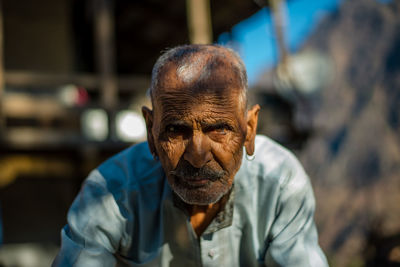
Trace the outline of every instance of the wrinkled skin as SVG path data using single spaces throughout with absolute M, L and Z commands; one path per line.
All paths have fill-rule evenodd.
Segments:
M 259 105 L 255 106 L 246 113 L 239 97 L 241 90 L 237 75 L 229 69 L 229 56 L 225 64 L 221 64 L 204 80 L 193 78 L 193 72 L 189 82 L 177 74 L 175 63 L 168 63 L 163 69 L 156 96 L 153 100 L 153 111 L 143 106 L 143 114 L 145 118 L 148 130 L 148 141 L 152 153 L 158 156 L 165 172 L 169 183 L 174 192 L 185 202 L 191 205 L 207 205 L 218 202 L 231 189 L 235 174 L 240 168 L 244 145 L 248 154 L 252 155 L 254 151 L 254 143 Z

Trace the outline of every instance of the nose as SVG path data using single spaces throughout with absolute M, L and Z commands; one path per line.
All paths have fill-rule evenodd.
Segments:
M 211 148 L 210 141 L 209 141 L 207 136 L 206 136 L 201 132 L 195 131 L 190 139 L 188 144 L 186 147 L 184 154 L 184 159 L 189 162 L 192 166 L 196 168 L 200 168 L 202 167 L 212 159 Z

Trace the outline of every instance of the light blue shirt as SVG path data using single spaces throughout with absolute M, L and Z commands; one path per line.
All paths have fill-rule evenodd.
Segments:
M 297 266 L 304 267 L 309 266 L 320 267 L 327 266 L 325 257 L 318 244 L 318 239 L 313 217 L 315 206 L 315 201 L 309 180 L 302 167 L 293 155 L 281 146 L 264 136 L 256 136 L 255 160 L 250 161 L 243 157 L 242 165 L 235 177 L 233 190 L 225 207 L 214 219 L 202 235 L 197 237 L 190 223 L 190 218 L 181 208 L 166 179 L 160 163 L 154 160 L 145 142 L 128 148 L 105 162 L 90 174 L 68 212 L 68 223 L 62 230 L 62 247 L 52 266 L 183 266 L 187 267 L 194 266 Z

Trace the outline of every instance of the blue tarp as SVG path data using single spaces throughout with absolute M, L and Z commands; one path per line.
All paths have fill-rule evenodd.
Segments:
M 239 52 L 245 63 L 248 72 L 249 82 L 250 85 L 256 82 L 259 75 L 276 64 L 278 59 L 276 41 L 269 9 L 263 8 L 252 16 L 233 27 L 230 34 L 226 33 L 222 34 L 219 38 L 218 43 L 230 46 Z M 340 4 L 341 0 L 323 0 L 317 1 L 297 0 L 295 1 L 288 1 L 286 7 L 284 14 L 285 21 L 287 22 L 285 34 L 286 42 L 290 51 L 293 52 L 297 51 L 312 32 L 320 20 L 326 15 L 337 10 Z

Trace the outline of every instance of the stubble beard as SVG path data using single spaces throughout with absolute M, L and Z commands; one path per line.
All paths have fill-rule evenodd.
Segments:
M 173 191 L 186 203 L 190 205 L 207 205 L 216 203 L 225 195 L 231 190 L 232 184 L 228 182 L 228 179 L 221 179 L 214 181 L 210 180 L 209 179 L 205 185 L 198 186 L 194 186 L 188 183 L 183 179 L 177 176 L 171 175 L 170 179 L 170 185 Z

